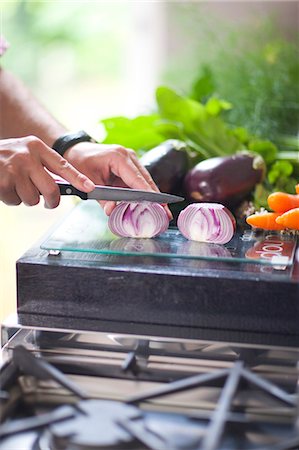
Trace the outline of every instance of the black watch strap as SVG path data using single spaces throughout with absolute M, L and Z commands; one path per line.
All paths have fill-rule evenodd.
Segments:
M 88 134 L 84 131 L 83 130 L 73 133 L 68 133 L 59 137 L 54 143 L 52 146 L 53 149 L 62 156 L 63 156 L 67 149 L 68 149 L 74 145 L 81 142 L 95 142 L 93 138 Z

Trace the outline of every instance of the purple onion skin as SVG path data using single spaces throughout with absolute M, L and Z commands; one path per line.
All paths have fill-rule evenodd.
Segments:
M 121 237 L 144 238 L 152 238 L 162 233 L 167 230 L 169 223 L 169 219 L 166 211 L 160 204 L 147 202 L 138 203 L 120 202 L 111 213 L 108 220 L 108 226 L 112 233 Z
M 235 206 L 248 196 L 255 186 L 262 181 L 265 173 L 265 165 L 263 159 L 259 156 L 245 152 L 241 152 L 231 156 L 210 158 L 199 163 L 186 174 L 183 184 L 184 194 L 187 199 L 192 202 L 213 202 L 220 203 L 229 207 Z

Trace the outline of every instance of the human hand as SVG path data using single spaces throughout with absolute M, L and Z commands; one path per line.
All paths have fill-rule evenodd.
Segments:
M 0 200 L 9 205 L 17 205 L 22 202 L 29 206 L 38 204 L 40 200 L 40 195 L 44 195 L 45 207 L 52 209 L 58 206 L 60 199 L 59 189 L 53 178 L 46 169 L 70 182 L 74 187 L 88 193 L 94 189 L 94 184 L 87 176 L 82 174 L 76 169 L 65 159 L 59 155 L 42 141 L 36 137 L 32 136 L 27 137 L 7 139 L 0 140 Z
M 141 164 L 133 150 L 117 145 L 98 144 L 87 142 L 83 142 L 73 146 L 65 152 L 64 156 L 71 164 L 91 179 L 95 184 L 146 190 L 160 192 L 146 168 Z M 115 202 L 109 201 L 99 201 L 106 214 L 110 215 L 115 206 Z M 164 205 L 170 220 L 172 215 L 167 205 Z

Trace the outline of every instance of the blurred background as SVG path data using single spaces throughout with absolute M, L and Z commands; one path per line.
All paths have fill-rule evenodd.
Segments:
M 1 17 L 1 32 L 10 43 L 10 48 L 1 59 L 1 65 L 22 78 L 44 105 L 71 130 L 84 129 L 100 140 L 104 138 L 104 132 L 98 121 L 114 116 L 133 117 L 155 111 L 155 89 L 160 85 L 167 85 L 200 101 L 213 92 L 232 103 L 233 107 L 226 119 L 233 125 L 245 126 L 258 136 L 273 139 L 285 136 L 298 139 L 299 85 L 298 33 L 299 1 L 157 1 L 50 1 L 2 0 L 0 7 Z M 42 205 L 30 208 L 0 206 L 0 321 L 15 310 L 16 295 L 15 282 L 15 261 L 51 227 L 75 205 L 71 200 L 65 198 L 55 211 L 44 210 Z M 0 109 L 0 118 L 5 112 Z

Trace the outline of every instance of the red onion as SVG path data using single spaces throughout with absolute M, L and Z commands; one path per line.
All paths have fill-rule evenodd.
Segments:
M 177 222 L 178 227 L 183 236 L 190 240 L 220 244 L 224 244 L 228 242 L 232 239 L 236 227 L 236 223 L 235 219 L 229 210 L 221 204 L 215 203 L 195 203 L 188 206 L 180 212 Z
M 145 238 L 150 238 L 158 235 L 167 230 L 169 223 L 169 219 L 166 211 L 160 204 L 147 202 L 135 203 L 122 202 L 118 204 L 109 217 L 108 225 L 112 233 L 122 237 Z

